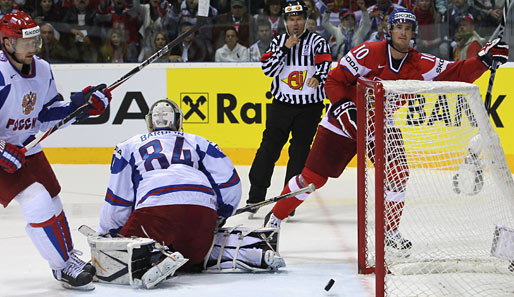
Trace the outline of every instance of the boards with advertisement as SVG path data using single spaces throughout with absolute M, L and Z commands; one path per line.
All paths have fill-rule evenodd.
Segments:
M 167 97 L 177 102 L 184 112 L 185 119 L 184 126 L 185 131 L 201 135 L 215 142 L 239 165 L 250 165 L 260 142 L 265 125 L 267 105 L 272 102 L 269 90 L 271 78 L 264 76 L 259 63 L 222 63 L 218 64 L 170 63 L 151 65 L 115 90 L 109 111 L 98 119 L 91 119 L 82 124 L 72 126 L 57 132 L 44 141 L 45 150 L 53 163 L 109 163 L 114 145 L 136 134 L 147 132 L 143 117 L 154 100 Z M 509 63 L 497 71 L 493 94 L 491 118 L 500 136 L 509 163 L 514 169 L 514 140 L 511 136 L 514 132 L 514 117 L 510 116 L 514 111 L 514 90 L 510 85 L 509 77 L 514 76 L 514 63 Z M 95 84 L 114 81 L 133 68 L 133 64 L 92 64 L 88 65 L 53 65 L 58 89 L 65 97 L 83 88 L 85 83 Z M 476 83 L 480 88 L 482 95 L 486 92 L 489 75 L 487 71 Z M 284 164 L 287 157 L 286 147 L 278 164 Z

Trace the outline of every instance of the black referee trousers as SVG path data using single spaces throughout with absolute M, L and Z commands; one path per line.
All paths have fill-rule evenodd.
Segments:
M 292 136 L 289 149 L 289 157 L 284 185 L 294 176 L 301 173 L 308 155 L 318 125 L 321 119 L 322 111 L 324 107 L 323 102 L 302 105 L 283 103 L 274 99 L 267 117 L 266 126 L 260 146 L 253 161 L 249 174 L 249 178 L 251 185 L 247 203 L 255 203 L 265 199 L 267 189 L 270 185 L 272 176 L 276 161 L 278 160 L 282 149 L 291 134 Z

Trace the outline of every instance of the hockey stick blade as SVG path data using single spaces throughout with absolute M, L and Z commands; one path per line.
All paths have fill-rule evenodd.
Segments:
M 90 227 L 86 225 L 81 225 L 78 229 L 79 232 L 85 236 L 98 236 L 101 235 Z
M 511 6 L 514 1 L 509 0 L 505 0 L 505 3 L 503 8 L 502 17 L 501 21 L 494 33 L 493 32 L 489 40 L 490 42 L 498 31 L 497 39 L 498 38 L 502 39 L 504 34 L 507 18 L 509 12 L 511 8 Z M 497 67 L 497 62 L 493 61 L 490 72 L 490 77 L 489 79 L 487 92 L 485 98 L 484 105 L 489 115 L 490 112 L 491 105 L 492 99 L 492 90 L 494 82 Z
M 307 186 L 296 191 L 295 191 L 275 197 L 256 203 L 252 205 L 248 205 L 237 210 L 234 215 L 237 215 L 241 213 L 249 211 L 258 209 L 266 205 L 288 198 L 301 194 L 308 192 L 314 192 L 316 187 L 312 183 Z

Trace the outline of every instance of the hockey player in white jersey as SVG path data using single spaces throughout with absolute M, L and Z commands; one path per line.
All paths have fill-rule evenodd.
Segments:
M 202 262 L 211 245 L 218 216 L 227 218 L 233 214 L 239 204 L 241 196 L 241 184 L 238 174 L 231 161 L 216 144 L 200 136 L 182 132 L 182 112 L 175 103 L 167 99 L 162 99 L 153 104 L 146 119 L 149 133 L 137 135 L 117 145 L 114 151 L 111 167 L 111 175 L 99 224 L 99 232 L 130 236 L 149 237 L 180 252 L 189 260 L 188 267 Z
M 229 237 L 232 233 L 236 238 L 235 242 L 219 239 L 213 247 L 214 235 L 218 220 L 223 220 L 234 214 L 241 198 L 241 184 L 238 174 L 231 161 L 216 144 L 200 136 L 182 132 L 182 111 L 172 100 L 160 99 L 152 105 L 146 119 L 149 133 L 136 135 L 116 146 L 111 165 L 111 174 L 100 219 L 98 234 L 120 235 L 125 238 L 130 237 L 148 237 L 190 260 L 182 267 L 189 271 L 200 271 L 205 268 L 204 263 L 216 270 L 222 270 L 226 268 L 238 268 L 251 271 L 253 266 L 260 266 L 264 260 L 264 271 L 280 266 L 282 259 L 272 251 L 266 254 L 268 241 L 276 246 L 276 238 L 265 240 L 260 235 L 271 237 L 275 230 L 265 230 L 254 233 L 258 238 L 243 240 L 239 233 L 251 234 L 252 230 L 248 232 L 231 229 L 219 235 Z M 118 279 L 122 274 L 122 270 L 105 272 L 117 264 L 107 258 L 105 263 L 99 263 L 105 270 L 96 274 L 99 281 L 122 283 L 127 282 Z M 170 275 L 183 264 L 183 258 L 179 257 L 167 268 L 160 269 L 161 262 L 157 265 L 162 274 L 158 278 L 163 279 Z M 107 243 L 107 249 L 112 250 L 109 239 L 89 238 L 93 256 L 98 246 Z M 242 252 L 239 260 L 243 259 L 239 266 L 234 259 L 234 251 L 248 247 L 257 252 L 256 258 Z M 257 251 L 255 247 L 257 242 L 266 247 Z M 221 262 L 230 262 L 229 266 L 223 266 Z M 134 275 L 128 275 L 132 285 Z M 96 265 L 100 262 L 96 259 L 92 262 Z M 135 261 L 130 256 L 127 261 Z M 220 241 L 222 246 L 220 253 Z
M 39 131 L 45 131 L 82 105 L 89 103 L 89 108 L 81 118 L 101 114 L 110 101 L 110 94 L 106 91 L 89 92 L 90 87 L 72 96 L 71 101 L 64 101 L 57 91 L 53 75 L 49 64 L 35 55 L 41 43 L 39 26 L 23 11 L 4 15 L 0 22 L 0 39 L 1 43 L 0 62 L 0 202 L 5 208 L 14 198 L 21 206 L 24 217 L 27 222 L 26 231 L 43 258 L 48 261 L 55 278 L 68 288 L 87 290 L 93 289 L 92 276 L 94 267 L 79 259 L 80 252 L 74 249 L 68 224 L 59 195 L 60 186 L 40 146 L 36 146 L 25 153 L 20 149 L 29 143 Z

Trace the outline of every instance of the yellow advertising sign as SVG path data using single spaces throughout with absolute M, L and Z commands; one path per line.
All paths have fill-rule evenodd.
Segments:
M 270 91 L 271 78 L 264 75 L 260 67 L 253 63 L 243 68 L 201 67 L 175 67 L 171 64 L 160 68 L 150 68 L 140 75 L 141 80 L 135 91 L 129 84 L 121 86 L 116 93 L 117 99 L 111 103 L 111 114 L 106 117 L 104 122 L 75 128 L 81 131 L 96 134 L 100 126 L 109 136 L 114 130 L 116 134 L 131 135 L 144 131 L 143 117 L 152 101 L 162 96 L 160 92 L 166 82 L 166 96 L 178 103 L 185 115 L 184 131 L 200 135 L 217 143 L 237 165 L 250 165 L 260 144 L 265 125 L 267 106 L 272 103 Z M 497 70 L 492 98 L 491 121 L 499 135 L 510 166 L 514 169 L 514 136 L 514 97 L 514 90 L 511 86 L 510 78 L 514 76 L 514 68 L 508 68 L 512 63 Z M 94 138 L 88 146 L 70 147 L 52 146 L 44 149 L 53 163 L 108 163 L 111 158 L 112 148 L 103 143 L 96 143 Z M 486 73 L 474 83 L 480 87 L 481 94 L 485 98 L 490 72 Z M 61 77 L 64 87 L 76 83 L 68 74 L 69 69 L 63 67 Z M 292 86 L 301 85 L 305 79 L 302 73 L 290 77 L 288 81 Z M 107 82 L 117 78 L 114 70 L 101 72 L 113 76 L 104 78 Z M 281 158 L 277 164 L 284 165 L 287 159 L 287 146 Z M 123 122 L 118 120 L 120 113 L 126 117 Z M 60 134 L 56 133 L 53 139 L 58 139 Z M 77 144 L 66 139 L 65 143 Z M 94 76 L 99 73 L 93 69 Z M 80 89 L 79 85 L 72 88 Z
M 260 68 L 193 68 L 189 69 L 167 69 L 167 80 L 168 86 L 167 97 L 177 101 L 184 114 L 184 131 L 203 136 L 218 144 L 226 154 L 230 156 L 236 164 L 251 164 L 256 150 L 259 146 L 265 126 L 267 104 L 271 104 L 271 95 L 269 91 L 272 79 L 265 76 Z
M 491 110 L 490 118 L 500 138 L 504 150 L 507 155 L 514 155 L 514 133 L 514 90 L 513 86 L 514 68 L 501 68 L 497 70 L 493 86 Z M 474 83 L 479 86 L 481 95 L 484 100 L 487 92 L 488 83 L 490 75 L 490 71 L 487 71 Z

